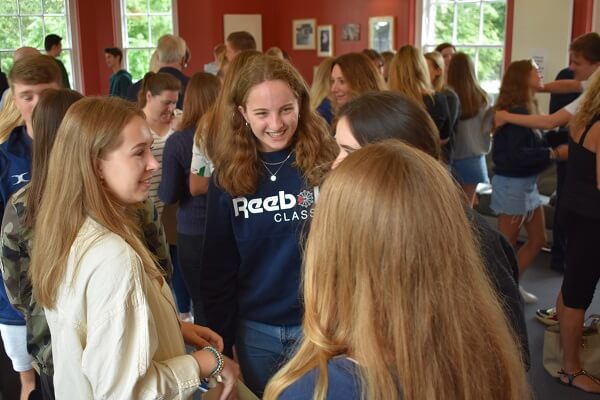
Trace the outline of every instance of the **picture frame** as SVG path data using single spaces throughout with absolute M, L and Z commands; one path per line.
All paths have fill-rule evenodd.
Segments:
M 342 28 L 342 40 L 345 41 L 359 41 L 360 39 L 360 24 L 356 23 L 347 23 L 349 24 L 344 24 Z
M 293 21 L 293 50 L 314 50 L 316 47 L 315 41 L 316 33 L 316 19 L 298 19 Z
M 395 49 L 395 45 L 394 41 L 395 37 L 395 30 L 394 17 L 392 16 L 369 17 L 369 25 L 368 40 L 369 48 L 381 52 Z
M 334 45 L 333 29 L 333 25 L 321 25 L 317 27 L 317 57 L 332 57 L 334 53 L 333 49 Z

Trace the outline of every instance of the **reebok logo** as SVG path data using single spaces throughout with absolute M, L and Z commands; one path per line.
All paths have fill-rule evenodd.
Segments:
M 257 198 L 249 200 L 245 197 L 239 197 L 232 199 L 235 217 L 242 215 L 247 219 L 252 214 L 261 214 L 265 212 L 273 212 L 289 210 L 294 208 L 299 205 L 304 208 L 308 208 L 314 204 L 318 198 L 320 188 L 316 187 L 312 191 L 304 190 L 298 195 L 289 194 L 284 191 L 279 191 L 277 195 L 264 198 Z

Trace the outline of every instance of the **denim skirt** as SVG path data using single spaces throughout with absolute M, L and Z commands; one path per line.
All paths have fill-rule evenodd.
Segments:
M 461 184 L 465 185 L 469 184 L 476 185 L 479 183 L 489 183 L 488 172 L 484 155 L 452 161 L 452 172 L 457 181 Z
M 537 182 L 537 176 L 521 177 L 509 177 L 498 175 L 494 175 L 492 179 L 492 192 L 490 208 L 498 214 L 517 215 L 526 215 L 539 207 L 542 203 L 538 189 Z

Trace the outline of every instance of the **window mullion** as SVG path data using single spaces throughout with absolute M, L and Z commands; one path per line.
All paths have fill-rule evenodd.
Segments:
M 457 0 L 453 0 L 453 18 L 452 39 L 452 43 L 457 43 L 457 35 L 458 15 L 458 7 Z

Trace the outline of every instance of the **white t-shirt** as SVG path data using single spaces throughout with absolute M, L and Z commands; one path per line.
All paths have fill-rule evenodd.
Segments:
M 581 82 L 582 92 L 582 94 L 573 101 L 564 107 L 564 110 L 568 112 L 569 114 L 574 115 L 578 112 L 580 105 L 581 102 L 584 96 L 586 90 L 588 86 L 588 80 L 586 80 Z
M 212 162 L 198 146 L 194 141 L 192 155 L 192 159 L 190 168 L 191 174 L 203 177 L 210 177 L 214 170 L 214 166 Z

